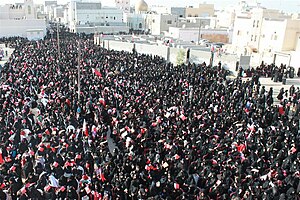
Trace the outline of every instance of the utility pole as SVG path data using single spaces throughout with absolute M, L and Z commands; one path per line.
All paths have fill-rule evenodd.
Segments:
M 80 43 L 80 39 L 79 37 L 78 46 L 78 82 L 77 80 L 78 88 L 78 101 L 80 101 L 80 95 L 81 91 L 80 80 L 81 77 L 80 72 L 80 58 L 81 50 Z
M 201 24 L 202 26 L 201 22 L 201 18 L 198 20 L 200 20 L 199 25 L 198 40 L 198 46 L 200 44 L 200 40 L 201 28 Z
M 58 53 L 58 57 L 60 60 L 60 47 L 59 34 L 59 24 L 57 21 L 57 41 Z

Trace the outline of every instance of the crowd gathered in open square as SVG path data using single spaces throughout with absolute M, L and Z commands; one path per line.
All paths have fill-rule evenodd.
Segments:
M 108 50 L 95 45 L 92 38 L 85 35 L 62 35 L 58 51 L 56 38 L 49 35 L 44 40 L 30 41 L 20 38 L 5 38 L 2 42 L 13 44 L 15 49 L 1 71 L 0 108 L 0 199 L 121 199 L 246 199 L 298 199 L 300 194 L 300 136 L 299 132 L 300 90 L 296 85 L 274 97 L 272 89 L 268 91 L 259 83 L 259 76 L 244 82 L 240 77 L 230 80 L 226 79 L 227 71 L 219 65 L 213 67 L 204 63 L 198 65 L 192 63 L 176 66 L 159 57 L 132 52 Z M 278 98 L 280 105 L 274 105 L 274 98 Z M 108 144 L 108 138 L 114 142 L 113 147 Z

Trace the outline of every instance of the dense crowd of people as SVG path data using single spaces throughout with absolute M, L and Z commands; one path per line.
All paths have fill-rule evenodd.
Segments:
M 294 78 L 295 75 L 297 75 L 297 77 L 300 77 L 300 69 L 299 67 L 297 73 L 296 73 L 294 68 L 290 66 L 285 66 L 287 65 L 282 64 L 279 66 L 275 65 L 274 63 L 272 64 L 267 64 L 263 62 L 261 64 L 255 68 L 242 69 L 242 68 L 237 69 L 239 72 L 239 76 L 242 77 L 251 77 L 257 75 L 255 76 L 264 77 L 271 77 L 271 79 L 275 82 L 283 82 L 283 79 L 290 78 Z
M 16 47 L 8 62 L 3 66 L 0 93 L 0 186 L 0 198 L 26 199 L 178 199 L 296 199 L 300 193 L 300 171 L 299 132 L 300 90 L 294 88 L 288 96 L 283 95 L 279 105 L 273 105 L 273 90 L 268 91 L 256 81 L 243 81 L 239 78 L 232 80 L 226 80 L 226 71 L 219 66 L 212 66 L 190 64 L 177 67 L 159 57 L 130 52 L 107 50 L 93 44 L 92 38 L 75 36 L 61 39 L 59 56 L 56 40 L 50 37 L 37 42 L 22 40 Z M 80 65 L 80 92 L 78 92 L 78 65 Z M 109 145 L 109 140 L 113 141 L 115 145 Z

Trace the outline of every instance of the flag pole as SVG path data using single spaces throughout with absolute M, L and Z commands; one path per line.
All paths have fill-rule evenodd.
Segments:
M 58 55 L 59 60 L 60 58 L 60 47 L 59 34 L 59 22 L 57 22 L 57 41 Z

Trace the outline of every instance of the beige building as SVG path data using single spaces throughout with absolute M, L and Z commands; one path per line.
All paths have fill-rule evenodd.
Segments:
M 214 4 L 200 4 L 198 8 L 191 7 L 187 7 L 186 10 L 186 17 L 205 17 L 214 16 Z
M 236 51 L 244 52 L 241 54 L 248 55 L 254 52 L 260 52 L 260 41 L 261 39 L 263 26 L 267 26 L 269 20 L 267 22 L 265 19 L 281 20 L 287 19 L 291 17 L 285 15 L 277 10 L 266 9 L 258 7 L 253 9 L 249 12 L 241 13 L 235 17 L 232 45 L 236 48 Z M 264 24 L 262 22 L 265 20 Z
M 254 8 L 250 12 L 238 15 L 235 19 L 232 45 L 238 55 L 250 55 L 253 62 L 256 66 L 263 61 L 270 63 L 274 62 L 277 65 L 284 64 L 293 66 L 298 68 L 297 59 L 300 55 L 300 19 L 286 15 L 276 10 L 272 10 L 260 8 Z
M 271 53 L 273 61 L 276 65 L 280 65 L 281 63 L 298 68 L 300 67 L 299 63 L 300 49 L 300 20 L 287 19 L 283 19 L 279 20 L 267 18 L 263 20 L 261 34 L 262 34 L 259 41 L 259 50 L 262 54 Z
M 178 21 L 178 17 L 177 15 L 163 14 L 147 14 L 145 20 L 146 18 L 146 27 L 152 35 L 160 35 L 164 32 L 169 30 L 170 27 L 177 27 Z

